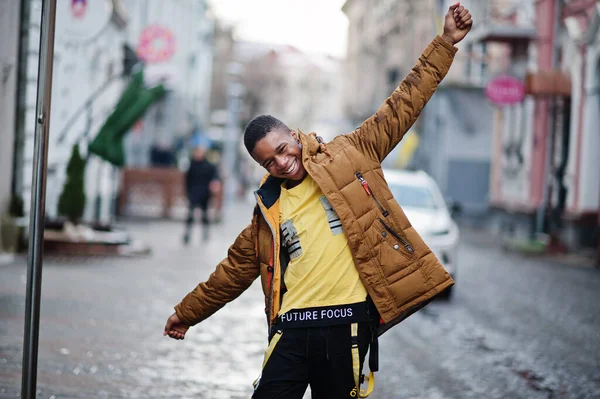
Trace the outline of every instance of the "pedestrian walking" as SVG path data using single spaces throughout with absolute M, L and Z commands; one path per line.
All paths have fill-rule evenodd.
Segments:
M 188 169 L 185 175 L 186 192 L 188 199 L 188 215 L 185 223 L 184 244 L 188 244 L 190 239 L 196 209 L 200 210 L 200 218 L 202 226 L 202 236 L 205 241 L 209 238 L 209 227 L 210 221 L 208 209 L 212 194 L 211 186 L 219 180 L 216 167 L 206 159 L 206 154 L 210 147 L 210 141 L 206 138 L 200 136 L 193 140 L 194 151 Z
M 457 3 L 450 7 L 445 19 L 443 34 L 435 37 L 422 54 L 413 69 L 381 107 L 355 131 L 337 137 L 327 144 L 316 135 L 290 129 L 278 119 L 264 114 L 255 118 L 245 128 L 244 144 L 254 160 L 269 172 L 256 192 L 256 205 L 252 221 L 236 239 L 225 258 L 206 282 L 202 282 L 179 303 L 167 321 L 163 334 L 182 340 L 190 327 L 204 320 L 245 291 L 255 279 L 260 277 L 265 297 L 269 337 L 261 376 L 255 381 L 253 398 L 302 398 L 309 384 L 313 398 L 342 398 L 367 397 L 373 388 L 373 372 L 377 370 L 378 336 L 420 309 L 453 284 L 451 277 L 413 228 L 389 190 L 381 169 L 381 163 L 412 125 L 450 67 L 456 51 L 455 44 L 462 40 L 471 29 L 472 19 L 467 9 Z M 362 375 L 362 364 L 369 348 L 369 377 Z M 368 384 L 365 390 L 360 388 L 363 381 Z

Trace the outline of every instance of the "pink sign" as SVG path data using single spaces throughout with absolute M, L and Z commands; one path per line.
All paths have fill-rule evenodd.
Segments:
M 144 61 L 150 63 L 157 63 L 167 61 L 174 55 L 176 48 L 176 42 L 173 33 L 167 28 L 156 25 L 150 25 L 143 30 L 140 36 L 138 46 L 136 51 L 138 56 Z
M 498 105 L 510 105 L 521 102 L 524 98 L 525 94 L 525 87 L 522 81 L 512 76 L 504 75 L 506 76 L 500 76 L 490 80 L 485 89 L 486 95 L 491 102 Z
M 87 8 L 87 0 L 72 0 L 71 3 L 71 11 L 74 18 L 78 19 L 83 18 Z

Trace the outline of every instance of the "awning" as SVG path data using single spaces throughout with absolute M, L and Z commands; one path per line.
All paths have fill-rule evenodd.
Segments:
M 525 90 L 526 94 L 540 97 L 547 96 L 556 96 L 571 97 L 571 79 L 567 72 L 557 69 L 552 69 L 546 71 L 528 72 L 525 79 Z
M 143 69 L 133 75 L 130 83 L 121 96 L 115 108 L 93 140 L 88 147 L 89 152 L 94 154 L 116 166 L 122 167 L 125 163 L 125 155 L 123 145 L 123 140 L 125 135 L 129 130 L 144 114 L 151 105 L 165 94 L 165 88 L 160 84 L 151 88 L 144 87 Z

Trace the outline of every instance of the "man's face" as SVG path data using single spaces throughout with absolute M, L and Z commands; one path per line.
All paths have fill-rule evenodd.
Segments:
M 301 148 L 297 138 L 297 133 L 293 131 L 289 132 L 278 130 L 273 130 L 256 143 L 255 147 L 251 155 L 253 159 L 266 169 L 272 176 L 296 181 L 303 180 L 307 173 L 301 161 Z
M 205 148 L 201 147 L 197 147 L 194 149 L 193 156 L 195 160 L 202 160 L 205 158 L 207 150 Z

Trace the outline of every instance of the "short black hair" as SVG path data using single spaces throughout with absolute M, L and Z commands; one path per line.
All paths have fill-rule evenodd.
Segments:
M 288 133 L 290 130 L 288 126 L 278 119 L 270 115 L 261 115 L 252 119 L 245 128 L 244 137 L 244 144 L 248 152 L 252 154 L 257 142 L 264 138 L 268 133 L 274 130 L 281 130 Z

